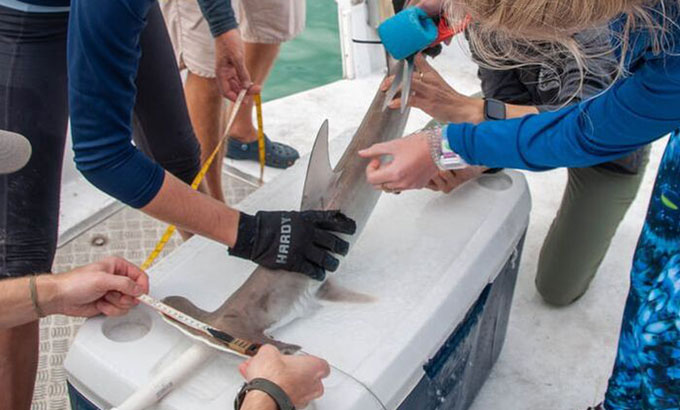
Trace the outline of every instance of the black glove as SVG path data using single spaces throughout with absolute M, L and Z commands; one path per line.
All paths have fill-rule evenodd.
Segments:
M 331 253 L 346 255 L 349 249 L 349 243 L 328 231 L 352 234 L 357 230 L 355 222 L 338 211 L 314 211 L 294 212 L 277 211 L 273 212 L 261 211 L 254 216 L 241 213 L 236 244 L 228 250 L 231 255 L 251 260 L 267 268 L 299 272 L 317 280 L 324 280 L 326 270 L 333 272 L 338 268 L 339 262 Z

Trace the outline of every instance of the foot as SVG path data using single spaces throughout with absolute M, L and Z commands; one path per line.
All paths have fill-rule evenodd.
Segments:
M 293 165 L 300 156 L 297 150 L 290 146 L 280 143 L 271 141 L 268 137 L 265 136 L 265 165 L 276 168 L 285 169 Z M 259 149 L 257 141 L 246 143 L 238 141 L 234 138 L 230 137 L 228 143 L 226 157 L 231 159 L 244 160 L 251 160 L 259 163 Z

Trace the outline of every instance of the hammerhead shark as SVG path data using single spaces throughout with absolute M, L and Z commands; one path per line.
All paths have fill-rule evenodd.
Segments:
M 370 160 L 359 157 L 358 152 L 374 144 L 402 137 L 408 117 L 409 111 L 402 113 L 398 110 L 382 110 L 386 94 L 378 90 L 362 122 L 335 168 L 331 167 L 329 155 L 329 122 L 325 120 L 318 133 L 310 156 L 301 203 L 301 210 L 339 210 L 356 221 L 358 232 L 348 240 L 355 242 L 369 218 L 381 194 L 366 182 L 365 170 Z M 286 353 L 295 353 L 300 347 L 271 339 L 265 332 L 284 325 L 301 316 L 315 301 L 323 284 L 299 273 L 272 270 L 259 266 L 249 277 L 216 311 L 208 312 L 200 309 L 185 297 L 173 296 L 164 299 L 165 303 L 233 337 L 259 344 L 273 344 Z M 388 77 L 396 68 L 396 61 L 388 59 Z

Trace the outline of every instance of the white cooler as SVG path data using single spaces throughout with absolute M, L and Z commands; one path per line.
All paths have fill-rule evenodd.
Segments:
M 336 273 L 330 275 L 339 286 L 374 297 L 373 303 L 322 302 L 305 316 L 273 332 L 277 339 L 302 346 L 304 351 L 327 359 L 333 368 L 324 396 L 309 407 L 328 410 L 415 409 L 467 409 L 483 384 L 499 354 L 504 340 L 525 231 L 529 220 L 530 196 L 524 177 L 519 172 L 507 171 L 494 175 L 486 175 L 448 195 L 426 191 L 405 192 L 398 196 L 383 194 L 362 235 Z M 150 309 L 140 305 L 124 318 L 91 318 L 81 328 L 65 362 L 73 410 L 108 409 L 125 401 L 132 393 L 193 345 L 193 341 L 166 323 Z M 225 246 L 196 236 L 151 269 L 151 295 L 159 299 L 171 295 L 183 295 L 205 310 L 215 310 L 254 270 L 255 264 L 228 256 Z M 171 410 L 224 410 L 233 408 L 233 400 L 243 381 L 237 370 L 241 358 L 216 350 L 214 357 L 165 397 L 155 408 Z M 307 158 L 244 200 L 238 208 L 251 212 L 262 209 L 299 209 Z M 331 145 L 331 157 L 339 157 L 348 138 L 338 138 Z

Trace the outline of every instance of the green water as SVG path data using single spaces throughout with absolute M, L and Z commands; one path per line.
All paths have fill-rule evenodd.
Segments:
M 282 97 L 330 83 L 342 78 L 342 64 L 337 12 L 337 6 L 334 0 L 307 0 L 307 7 L 306 28 L 302 34 L 293 40 L 284 44 L 270 76 L 265 85 L 262 98 L 266 101 Z

